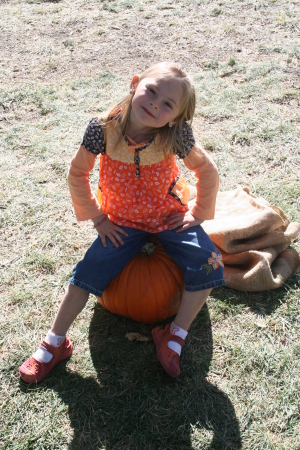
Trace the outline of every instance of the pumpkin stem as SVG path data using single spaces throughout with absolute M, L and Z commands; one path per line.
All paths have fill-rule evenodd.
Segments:
M 151 242 L 147 243 L 142 247 L 142 248 L 139 253 L 146 254 L 148 256 L 149 256 L 154 253 L 158 245 L 155 244 Z

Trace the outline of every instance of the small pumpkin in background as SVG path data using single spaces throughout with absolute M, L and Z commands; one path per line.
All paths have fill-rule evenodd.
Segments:
M 143 247 L 139 253 L 135 255 L 132 259 L 116 278 L 112 280 L 104 292 L 101 298 L 97 297 L 102 306 L 111 312 L 148 324 L 152 324 L 164 320 L 173 315 L 176 314 L 184 287 L 184 276 L 182 271 L 174 261 L 174 260 L 167 255 L 158 239 L 151 237 L 151 241 Z

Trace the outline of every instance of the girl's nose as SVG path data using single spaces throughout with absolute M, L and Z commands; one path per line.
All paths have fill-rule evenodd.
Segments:
M 156 109 L 158 109 L 158 105 L 155 101 L 155 103 L 152 101 L 149 102 L 151 106 L 152 106 Z

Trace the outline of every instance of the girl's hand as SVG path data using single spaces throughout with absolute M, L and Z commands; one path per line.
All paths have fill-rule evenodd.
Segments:
M 102 215 L 93 219 L 94 224 L 94 228 L 96 229 L 104 247 L 106 248 L 106 237 L 108 237 L 115 247 L 119 247 L 119 244 L 124 245 L 124 243 L 120 235 L 129 236 L 123 229 L 111 222 L 107 216 Z
M 176 232 L 180 232 L 185 230 L 185 229 L 199 225 L 203 222 L 203 221 L 194 217 L 189 211 L 186 212 L 179 212 L 171 214 L 167 222 L 168 225 L 170 230 L 174 229 L 182 225 L 182 227 L 177 230 L 176 231 Z

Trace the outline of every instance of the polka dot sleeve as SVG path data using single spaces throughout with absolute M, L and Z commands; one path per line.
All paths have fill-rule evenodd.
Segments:
M 92 153 L 97 155 L 100 154 L 105 154 L 106 146 L 104 138 L 104 134 L 102 130 L 101 123 L 97 117 L 91 119 L 86 129 L 81 145 L 85 148 Z
M 181 139 L 183 146 L 182 145 L 182 150 L 179 152 L 177 152 L 177 155 L 182 159 L 186 157 L 191 151 L 195 144 L 195 138 L 194 138 L 192 129 L 188 123 L 187 122 L 183 122 L 182 127 L 182 135 Z

